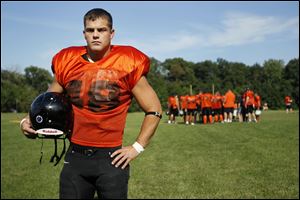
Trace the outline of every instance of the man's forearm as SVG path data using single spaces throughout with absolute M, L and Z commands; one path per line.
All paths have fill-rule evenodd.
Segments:
M 160 118 L 154 115 L 146 115 L 143 121 L 140 132 L 136 140 L 139 144 L 143 146 L 144 148 L 149 144 L 150 140 L 155 133 L 156 130 L 158 126 L 160 119 Z

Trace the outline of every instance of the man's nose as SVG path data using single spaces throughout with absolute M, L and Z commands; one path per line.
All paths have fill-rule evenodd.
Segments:
M 100 33 L 99 32 L 98 30 L 94 30 L 93 34 L 93 38 L 98 38 Z

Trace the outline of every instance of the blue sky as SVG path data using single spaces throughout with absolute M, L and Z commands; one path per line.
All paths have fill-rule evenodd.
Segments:
M 24 68 L 32 65 L 45 68 L 50 71 L 52 56 L 61 49 L 70 46 L 80 46 L 86 44 L 82 34 L 83 26 L 83 16 L 88 10 L 98 7 L 103 8 L 110 12 L 113 17 L 116 34 L 112 42 L 113 44 L 130 45 L 134 46 L 148 55 L 162 61 L 169 58 L 180 57 L 188 61 L 199 62 L 206 60 L 216 61 L 217 57 L 231 61 L 244 63 L 250 66 L 256 63 L 262 64 L 269 59 L 282 59 L 286 64 L 291 59 L 299 57 L 299 5 L 297 1 L 236 2 L 170 1 L 87 1 L 46 1 L 31 1 L 25 2 L 1 1 L 1 68 L 23 72 Z

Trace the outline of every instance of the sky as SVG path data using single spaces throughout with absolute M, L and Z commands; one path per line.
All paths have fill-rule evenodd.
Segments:
M 269 59 L 281 59 L 286 65 L 290 59 L 299 58 L 299 1 L 249 1 L 245 2 L 225 1 L 87 1 L 1 1 L 1 69 L 23 72 L 25 68 L 32 65 L 47 69 L 51 72 L 51 59 L 59 50 L 71 46 L 82 46 L 86 45 L 83 35 L 83 15 L 92 8 L 103 8 L 112 14 L 115 34 L 111 44 L 134 46 L 149 56 L 163 62 L 167 59 L 180 57 L 187 61 L 196 63 L 207 60 L 216 61 L 219 57 L 231 62 L 241 62 L 249 66 L 256 64 L 262 64 Z

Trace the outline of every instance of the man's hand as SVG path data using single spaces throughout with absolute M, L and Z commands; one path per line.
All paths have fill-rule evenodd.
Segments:
M 115 165 L 115 167 L 119 167 L 122 163 L 123 164 L 121 168 L 123 169 L 128 165 L 130 161 L 134 160 L 138 155 L 139 153 L 135 150 L 133 146 L 125 146 L 127 147 L 122 147 L 122 148 L 117 150 L 111 154 L 112 159 L 114 157 L 115 157 L 112 162 L 112 165 Z
M 31 128 L 31 123 L 28 117 L 25 117 L 27 118 L 23 118 L 26 120 L 22 120 L 20 124 L 20 127 L 22 132 L 25 136 L 29 138 L 34 139 L 37 137 L 37 134 L 35 130 Z

